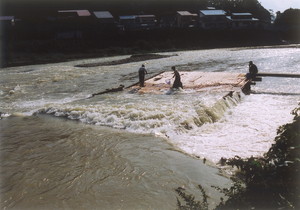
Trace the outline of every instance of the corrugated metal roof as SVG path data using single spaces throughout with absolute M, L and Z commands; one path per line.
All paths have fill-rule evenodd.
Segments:
M 192 14 L 190 12 L 186 11 L 177 11 L 178 14 L 182 16 L 191 16 Z
M 77 10 L 59 10 L 58 13 L 73 13 L 71 12 L 76 13 L 77 13 Z
M 119 19 L 125 20 L 128 19 L 134 19 L 137 17 L 134 15 L 130 15 L 132 16 L 119 16 Z
M 135 17 L 145 18 L 149 17 L 150 18 L 155 18 L 155 15 L 138 15 Z
M 91 16 L 91 13 L 87 10 L 78 10 L 77 12 L 78 16 Z
M 77 13 L 78 16 L 91 16 L 91 13 L 87 10 L 61 10 L 57 12 L 62 13 Z
M 108 11 L 95 11 L 93 12 L 96 17 L 100 19 L 102 19 L 113 18 L 112 14 Z
M 205 15 L 226 15 L 226 12 L 223 10 L 201 10 L 199 11 Z
M 253 15 L 250 13 L 232 13 L 232 15 L 245 16 Z
M 236 19 L 234 19 L 230 16 L 226 16 L 228 20 L 230 20 L 234 22 L 241 21 L 259 21 L 259 19 L 255 18 L 249 18 L 245 19 L 247 18 L 239 19 L 234 18 Z
M 10 21 L 14 19 L 14 16 L 0 16 L 0 19 L 1 21 L 8 20 Z

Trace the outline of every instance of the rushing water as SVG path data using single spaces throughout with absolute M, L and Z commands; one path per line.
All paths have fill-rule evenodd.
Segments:
M 210 196 L 209 202 L 212 207 L 219 201 L 220 194 L 213 189 L 211 185 L 223 187 L 230 185 L 230 181 L 218 174 L 218 170 L 202 163 L 202 157 L 216 164 L 221 157 L 232 157 L 236 155 L 243 157 L 259 156 L 268 150 L 273 142 L 278 127 L 292 120 L 291 110 L 296 107 L 300 97 L 299 79 L 287 78 L 266 78 L 251 89 L 255 94 L 248 95 L 234 94 L 232 98 L 223 99 L 224 93 L 215 93 L 209 90 L 201 94 L 186 90 L 171 94 L 152 95 L 148 94 L 131 94 L 126 91 L 87 98 L 92 94 L 123 84 L 128 86 L 138 81 L 137 70 L 144 62 L 150 76 L 169 69 L 175 64 L 179 71 L 221 71 L 247 73 L 248 63 L 252 59 L 261 72 L 276 72 L 299 73 L 300 61 L 300 49 L 296 46 L 288 48 L 258 48 L 220 49 L 166 53 L 174 56 L 168 58 L 111 66 L 104 66 L 85 68 L 73 67 L 78 64 L 117 60 L 128 56 L 83 60 L 54 64 L 26 66 L 0 69 L 1 77 L 0 101 L 2 121 L 0 119 L 1 131 L 1 206 L 9 208 L 50 208 L 85 209 L 89 208 L 110 209 L 173 209 L 177 206 L 175 188 L 183 186 L 192 193 L 198 193 L 197 184 L 201 184 Z

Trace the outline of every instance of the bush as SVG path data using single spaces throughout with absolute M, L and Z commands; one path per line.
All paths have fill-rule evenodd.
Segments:
M 237 174 L 245 184 L 245 189 L 237 188 L 237 193 L 230 195 L 226 203 L 221 203 L 217 209 L 238 208 L 273 209 L 299 209 L 299 195 L 300 159 L 300 155 L 299 151 L 300 147 L 300 107 L 293 110 L 294 117 L 294 121 L 279 128 L 277 137 L 275 138 L 275 142 L 267 153 L 263 157 L 259 158 L 252 157 L 247 159 L 243 159 L 236 157 L 232 159 L 229 159 L 225 162 L 229 165 L 237 167 L 241 171 Z
M 182 199 L 184 200 L 185 204 L 184 206 L 182 203 L 181 203 L 179 198 L 177 198 L 177 205 L 180 210 L 208 210 L 208 204 L 207 200 L 208 196 L 207 196 L 205 191 L 201 185 L 198 185 L 199 190 L 200 189 L 202 196 L 202 201 L 195 201 L 195 197 L 192 195 L 187 194 L 185 193 L 185 189 L 180 187 L 175 190 Z
M 279 209 L 299 209 L 299 203 L 300 191 L 299 187 L 300 167 L 300 155 L 299 151 L 300 147 L 300 106 L 292 111 L 294 118 L 293 122 L 282 126 L 278 130 L 278 134 L 275 140 L 275 142 L 267 153 L 262 157 L 252 157 L 247 159 L 243 159 L 237 156 L 231 159 L 222 159 L 223 163 L 230 165 L 239 169 L 235 177 L 232 178 L 234 185 L 228 189 L 213 186 L 229 198 L 224 203 L 224 198 L 216 208 L 217 209 Z M 197 202 L 194 200 L 194 196 L 185 194 L 182 190 L 175 190 L 180 196 L 184 198 L 186 205 L 182 205 L 177 199 L 179 209 L 206 209 L 207 205 L 203 205 L 204 202 Z M 202 191 L 203 201 L 207 202 L 204 191 Z

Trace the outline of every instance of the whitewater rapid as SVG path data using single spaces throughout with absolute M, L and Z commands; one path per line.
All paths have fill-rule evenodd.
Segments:
M 230 158 L 236 155 L 243 157 L 260 156 L 268 150 L 276 135 L 276 131 L 279 126 L 292 120 L 291 110 L 296 107 L 299 100 L 299 80 L 289 78 L 263 78 L 263 81 L 252 87 L 253 94 L 245 96 L 241 93 L 237 93 L 232 97 L 223 98 L 225 93 L 216 93 L 208 91 L 203 93 L 194 93 L 188 89 L 172 94 L 153 95 L 149 94 L 131 94 L 126 91 L 101 95 L 89 98 L 90 94 L 123 84 L 127 86 L 137 82 L 137 70 L 141 63 L 145 64 L 151 75 L 170 69 L 170 66 L 176 65 L 179 71 L 221 71 L 245 73 L 248 69 L 247 65 L 249 60 L 253 60 L 262 72 L 278 72 L 297 73 L 299 66 L 299 48 L 295 48 L 275 48 L 253 49 L 249 48 L 194 51 L 171 53 L 165 53 L 173 56 L 166 58 L 113 66 L 102 66 L 87 68 L 74 67 L 78 64 L 111 61 L 126 58 L 125 56 L 97 59 L 81 60 L 63 63 L 9 68 L 1 70 L 1 81 L 3 85 L 1 91 L 1 98 L 2 116 L 8 116 L 14 113 L 22 113 L 28 115 L 41 113 L 59 117 L 64 117 L 84 123 L 124 130 L 133 133 L 150 134 L 164 138 L 176 148 L 190 155 L 208 159 L 216 163 L 222 157 Z

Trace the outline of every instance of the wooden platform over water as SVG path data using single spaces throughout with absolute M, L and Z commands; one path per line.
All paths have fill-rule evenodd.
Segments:
M 245 74 L 238 73 L 218 72 L 188 72 L 180 71 L 181 79 L 183 86 L 183 90 L 192 90 L 196 92 L 202 92 L 206 91 L 213 92 L 230 92 L 234 91 L 241 92 L 248 94 L 250 90 L 250 81 L 245 80 Z M 139 84 L 129 87 L 129 89 L 138 93 L 142 93 L 163 94 L 167 92 L 171 88 L 174 81 L 173 72 L 164 72 L 149 79 L 145 81 L 145 87 L 140 87 Z

